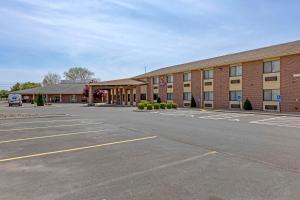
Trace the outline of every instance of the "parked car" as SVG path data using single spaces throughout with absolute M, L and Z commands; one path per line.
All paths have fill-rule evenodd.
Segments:
M 9 107 L 13 105 L 23 106 L 22 105 L 22 95 L 18 94 L 9 94 L 8 99 L 8 101 Z

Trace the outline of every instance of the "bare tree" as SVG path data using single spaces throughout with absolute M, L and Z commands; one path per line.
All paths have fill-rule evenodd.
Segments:
M 46 85 L 50 85 L 59 84 L 61 80 L 61 76 L 58 74 L 57 73 L 53 73 L 49 72 L 48 74 L 44 76 L 43 83 L 44 87 Z
M 71 80 L 87 80 L 92 79 L 92 78 L 94 75 L 95 74 L 86 68 L 78 67 L 72 67 L 74 68 L 70 68 L 67 72 L 64 72 L 64 75 L 66 79 Z

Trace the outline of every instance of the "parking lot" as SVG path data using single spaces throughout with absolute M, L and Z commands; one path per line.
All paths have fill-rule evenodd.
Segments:
M 108 200 L 113 199 L 193 199 L 217 200 L 234 199 L 276 199 L 280 200 L 289 199 L 299 199 L 300 193 L 300 117 L 265 115 L 245 113 L 227 113 L 211 111 L 186 110 L 182 109 L 150 112 L 133 112 L 133 108 L 125 107 L 86 107 L 82 105 L 74 104 L 66 105 L 62 104 L 39 108 L 29 106 L 8 108 L 6 104 L 1 104 L 0 112 L 7 113 L 34 113 L 40 116 L 17 119 L 10 119 L 0 120 L 0 199 L 75 199 L 79 200 L 86 199 Z

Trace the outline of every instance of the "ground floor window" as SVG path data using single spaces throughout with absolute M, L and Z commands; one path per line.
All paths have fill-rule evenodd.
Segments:
M 158 94 L 154 93 L 153 95 L 153 99 L 155 102 L 158 98 Z
M 190 96 L 192 96 L 191 93 L 192 92 L 184 92 L 183 95 L 183 100 L 187 101 L 191 101 L 192 97 Z
M 167 99 L 168 101 L 172 101 L 173 99 L 173 93 L 167 93 Z
M 210 92 L 204 92 L 204 98 L 203 96 L 204 100 L 205 101 L 213 101 L 214 98 L 213 97 L 214 95 L 212 91 L 208 91 Z
M 230 91 L 229 93 L 229 97 L 230 101 L 240 101 L 242 98 L 242 91 Z
M 130 96 L 132 95 L 128 94 L 127 97 L 129 103 L 131 100 Z
M 136 102 L 136 94 L 132 95 L 134 96 L 133 99 L 134 102 Z
M 60 101 L 60 96 L 54 96 L 54 101 L 55 103 L 59 103 Z
M 281 95 L 280 94 L 280 90 L 270 89 L 266 89 L 264 90 L 263 91 L 263 97 L 264 101 L 275 101 L 277 100 L 277 96 Z
M 77 95 L 72 95 L 70 98 L 70 102 L 75 103 L 77 101 L 76 96 Z
M 143 92 L 140 96 L 141 101 L 142 100 L 146 100 L 146 94 L 144 93 Z

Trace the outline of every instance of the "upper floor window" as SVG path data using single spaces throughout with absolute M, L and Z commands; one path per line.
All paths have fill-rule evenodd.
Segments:
M 153 84 L 155 85 L 159 84 L 159 77 L 153 77 Z
M 213 79 L 214 75 L 214 70 L 213 69 L 211 70 L 205 70 L 204 73 L 204 79 Z
M 188 73 L 184 73 L 183 78 L 184 83 L 186 81 L 191 81 L 191 74 L 189 71 Z
M 274 61 L 270 61 L 264 62 L 264 73 L 269 73 L 280 72 L 280 60 L 276 60 Z
M 240 66 L 234 66 L 230 67 L 230 77 L 233 77 L 242 76 L 242 66 L 238 65 Z
M 173 75 L 167 75 L 167 83 L 173 83 Z

